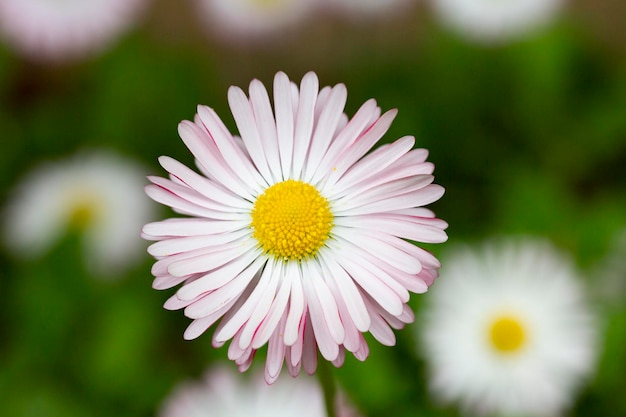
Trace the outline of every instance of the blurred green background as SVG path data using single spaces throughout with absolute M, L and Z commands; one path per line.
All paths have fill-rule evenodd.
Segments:
M 153 1 L 138 25 L 102 54 L 77 62 L 53 66 L 24 60 L 5 46 L 0 46 L 0 200 L 6 201 L 18 179 L 42 162 L 68 156 L 83 148 L 110 148 L 145 163 L 149 174 L 164 174 L 155 159 L 164 153 L 192 165 L 192 157 L 177 136 L 177 122 L 192 118 L 199 103 L 213 107 L 234 133 L 235 129 L 226 101 L 227 87 L 234 84 L 245 88 L 254 77 L 268 85 L 280 69 L 296 81 L 309 70 L 317 72 L 322 86 L 344 82 L 348 89 L 347 114 L 351 116 L 366 99 L 376 98 L 382 109 L 399 108 L 399 113 L 385 140 L 413 134 L 419 147 L 429 148 L 437 182 L 446 188 L 446 195 L 431 208 L 449 223 L 450 242 L 477 242 L 494 235 L 523 234 L 545 236 L 573 255 L 587 278 L 590 300 L 602 319 L 602 350 L 597 369 L 567 416 L 626 416 L 626 295 L 609 291 L 609 276 L 624 281 L 626 272 L 616 242 L 626 231 L 626 4 L 615 0 L 581 0 L 566 6 L 556 21 L 522 39 L 496 47 L 471 44 L 442 27 L 424 4 L 392 18 L 351 21 L 334 15 L 319 16 L 273 42 L 226 43 L 208 35 L 188 2 Z M 188 343 L 181 338 L 189 320 L 160 306 L 174 292 L 151 290 L 150 257 L 114 281 L 88 276 L 75 237 L 70 234 L 43 258 L 25 262 L 2 248 L 0 256 L 0 414 L 8 416 L 151 416 L 177 381 L 198 377 L 213 361 L 226 361 L 226 350 L 210 347 L 210 333 Z M 438 406 L 427 395 L 424 365 L 416 350 L 413 325 L 397 333 L 398 345 L 390 349 L 372 341 L 370 357 L 362 364 L 350 356 L 335 374 L 345 390 L 366 416 L 456 416 L 456 408 Z M 410 300 L 419 315 L 420 297 Z M 438 254 L 445 244 L 428 248 Z M 161 207 L 158 220 L 170 214 Z

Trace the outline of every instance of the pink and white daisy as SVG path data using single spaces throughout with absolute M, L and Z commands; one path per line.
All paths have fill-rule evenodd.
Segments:
M 317 4 L 316 0 L 195 0 L 196 5 L 202 19 L 206 22 L 207 30 L 216 35 L 237 40 L 263 40 L 268 36 L 280 33 L 301 23 L 313 14 Z
M 134 22 L 147 1 L 144 0 L 0 0 L 0 33 L 6 42 L 20 53 L 36 61 L 62 61 L 74 59 L 92 54 L 105 48 Z
M 470 415 L 505 416 L 560 416 L 572 403 L 576 391 L 593 370 L 597 349 L 597 324 L 586 302 L 580 277 L 571 259 L 544 240 L 524 238 L 519 240 L 508 239 L 491 242 L 482 248 L 458 250 L 446 257 L 441 273 L 444 278 L 433 288 L 423 311 L 424 323 L 418 330 L 431 376 L 429 380 L 433 394 L 444 402 L 458 402 Z
M 179 134 L 194 156 L 203 176 L 167 156 L 158 160 L 170 174 L 169 179 L 151 177 L 145 192 L 153 199 L 187 216 L 148 224 L 143 228 L 144 238 L 157 241 L 147 249 L 157 260 L 153 267 L 155 289 L 164 289 L 183 284 L 165 304 L 166 309 L 182 309 L 193 321 L 184 334 L 185 339 L 196 338 L 221 319 L 213 334 L 213 345 L 218 347 L 231 340 L 227 354 L 243 371 L 249 367 L 257 349 L 268 344 L 265 378 L 270 383 L 276 380 L 284 362 L 293 377 L 303 368 L 313 374 L 317 365 L 317 348 L 325 359 L 341 367 L 347 350 L 363 361 L 369 350 L 362 333 L 369 331 L 382 345 L 396 344 L 392 328 L 398 329 L 415 318 L 407 303 L 410 291 L 423 294 L 435 278 L 440 264 L 432 254 L 408 241 L 436 243 L 445 241 L 447 224 L 423 206 L 437 200 L 445 193 L 441 186 L 432 184 L 434 164 L 426 162 L 427 150 L 413 148 L 415 139 L 409 135 L 367 154 L 387 131 L 397 112 L 393 109 L 382 115 L 373 98 L 363 104 L 350 121 L 343 111 L 348 92 L 343 84 L 319 89 L 317 76 L 312 72 L 305 75 L 299 87 L 280 71 L 274 78 L 274 107 L 264 86 L 258 79 L 250 83 L 249 97 L 238 87 L 230 87 L 227 98 L 241 137 L 233 136 L 211 108 L 199 105 L 195 120 L 179 123 Z
M 255 373 L 249 378 L 238 378 L 228 369 L 220 366 L 207 370 L 201 381 L 187 381 L 178 385 L 164 401 L 158 412 L 158 417 L 246 417 L 251 416 L 266 417 L 323 417 L 327 415 L 324 404 L 323 392 L 316 380 L 304 378 L 293 381 L 283 377 L 270 387 L 264 383 L 261 375 Z M 358 417 L 357 413 L 347 404 L 344 396 L 339 395 L 336 402 L 336 416 L 341 417 Z

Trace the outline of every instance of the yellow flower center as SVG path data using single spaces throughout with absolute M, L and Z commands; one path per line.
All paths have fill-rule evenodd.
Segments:
M 315 187 L 301 181 L 287 180 L 273 185 L 257 198 L 252 211 L 252 220 L 253 236 L 257 239 L 264 251 L 280 259 L 287 260 L 298 260 L 313 257 L 328 238 L 333 225 L 333 218 L 328 200 L 322 196 Z
M 70 191 L 66 197 L 68 225 L 70 229 L 81 232 L 87 228 L 100 216 L 102 208 L 101 199 L 92 192 L 80 189 Z
M 512 353 L 521 349 L 526 340 L 526 334 L 523 324 L 516 318 L 508 316 L 504 316 L 498 318 L 492 322 L 490 329 L 490 340 L 493 348 L 502 353 Z

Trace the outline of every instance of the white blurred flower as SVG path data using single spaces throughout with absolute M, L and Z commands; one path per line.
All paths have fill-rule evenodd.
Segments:
M 431 289 L 424 312 L 425 322 L 420 334 L 431 374 L 430 382 L 433 393 L 445 402 L 460 402 L 463 408 L 475 414 L 541 416 L 557 415 L 572 403 L 574 391 L 593 369 L 595 354 L 595 322 L 583 299 L 583 291 L 571 261 L 545 241 L 529 240 L 496 241 L 477 251 L 467 249 L 453 253 L 445 259 L 440 281 Z
M 6 42 L 19 52 L 36 61 L 62 61 L 75 59 L 92 54 L 105 48 L 134 23 L 147 0 L 0 0 L 0 33 Z
M 182 383 L 167 397 L 158 413 L 158 417 L 249 417 L 253 416 L 264 417 L 326 417 L 323 393 L 316 380 L 309 377 L 294 379 L 282 376 L 272 385 L 268 385 L 264 382 L 262 374 L 256 374 L 249 378 L 236 374 L 223 367 L 207 370 L 202 381 Z M 341 397 L 341 401 L 337 401 L 337 416 L 342 417 L 357 417 L 353 410 L 346 407 L 345 398 Z
M 431 0 L 431 3 L 440 19 L 451 28 L 472 41 L 487 43 L 499 43 L 523 36 L 527 33 L 544 25 L 550 21 L 562 6 L 562 0 Z
M 287 29 L 295 27 L 312 15 L 317 4 L 315 0 L 194 0 L 197 8 L 209 31 L 216 35 L 237 40 L 263 40 L 265 36 L 283 32 Z
M 7 246 L 17 255 L 24 258 L 31 258 L 41 256 L 72 227 L 81 231 L 87 265 L 93 272 L 104 275 L 113 274 L 129 266 L 132 262 L 141 258 L 145 249 L 140 238 L 140 227 L 154 215 L 153 206 L 143 194 L 145 170 L 133 161 L 107 151 L 93 151 L 89 153 L 81 153 L 64 161 L 50 162 L 38 167 L 19 183 L 4 212 L 5 233 L 4 238 Z

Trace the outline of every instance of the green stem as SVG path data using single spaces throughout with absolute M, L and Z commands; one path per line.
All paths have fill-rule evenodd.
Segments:
M 317 373 L 321 384 L 324 396 L 327 417 L 336 417 L 335 401 L 337 392 L 336 385 L 332 370 L 332 364 L 323 358 L 319 357 Z

